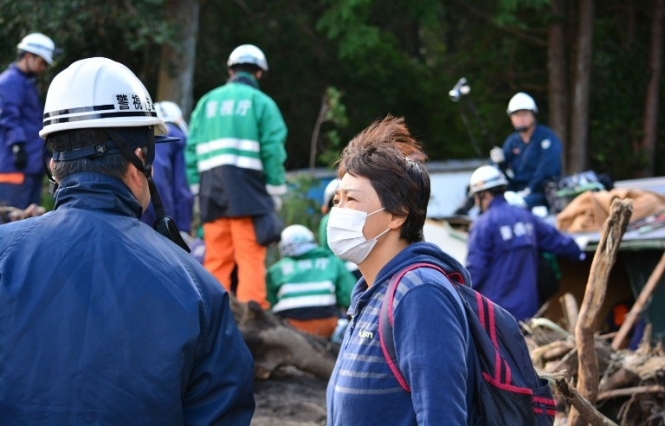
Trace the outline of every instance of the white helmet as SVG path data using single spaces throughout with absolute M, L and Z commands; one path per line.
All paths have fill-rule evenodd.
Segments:
M 235 48 L 230 55 L 227 62 L 229 68 L 234 65 L 245 64 L 252 64 L 257 66 L 267 73 L 268 70 L 268 66 L 266 58 L 263 52 L 256 46 L 249 44 L 245 44 Z
M 299 256 L 317 247 L 313 233 L 306 227 L 302 225 L 291 225 L 284 229 L 281 234 L 281 239 L 278 245 L 278 248 L 282 257 L 289 256 Z
M 502 172 L 496 167 L 489 165 L 483 165 L 474 171 L 470 178 L 469 189 L 469 193 L 473 195 L 474 194 L 482 191 L 501 186 L 506 186 L 508 182 Z
M 507 110 L 507 114 L 510 115 L 517 111 L 523 110 L 527 110 L 531 111 L 535 114 L 539 111 L 534 100 L 531 96 L 523 92 L 519 92 L 513 96 L 509 102 Z
M 106 58 L 97 57 L 76 61 L 55 77 L 49 87 L 45 103 L 43 128 L 38 134 L 45 139 L 50 133 L 68 130 L 89 128 L 132 127 L 155 126 L 155 134 L 167 134 L 166 127 L 155 111 L 151 98 L 142 82 L 124 65 Z
M 55 48 L 54 42 L 46 35 L 39 33 L 31 33 L 23 38 L 17 46 L 17 50 L 31 53 L 41 57 L 50 65 L 53 61 L 53 56 Z
M 340 184 L 340 181 L 337 177 L 329 182 L 324 191 L 323 197 L 323 201 L 322 206 L 327 207 L 334 196 Z
M 183 117 L 182 111 L 178 105 L 174 102 L 170 101 L 162 101 L 154 104 L 154 107 L 157 113 L 157 116 L 162 119 L 166 123 L 175 123 L 186 135 L 188 132 L 188 128 L 186 123 Z

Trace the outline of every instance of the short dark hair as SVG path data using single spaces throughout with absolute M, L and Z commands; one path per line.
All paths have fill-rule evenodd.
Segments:
M 54 161 L 52 175 L 59 180 L 74 173 L 87 172 L 99 173 L 116 177 L 122 179 L 127 171 L 129 160 L 117 150 L 98 155 L 92 155 L 75 159 Z M 54 152 L 75 152 L 76 150 L 107 143 L 111 138 L 104 128 L 94 129 L 83 128 L 53 133 L 48 135 L 46 142 Z M 148 156 L 147 147 L 149 141 L 153 136 L 153 130 L 151 126 L 137 127 L 114 128 L 112 134 L 116 133 L 123 138 L 132 151 L 140 146 L 145 158 Z
M 120 153 L 115 153 L 102 156 L 88 157 L 67 161 L 58 161 L 53 163 L 52 173 L 54 178 L 61 180 L 68 176 L 76 173 L 87 172 L 98 173 L 112 176 L 121 179 L 123 178 L 127 170 L 129 163 L 127 159 Z
M 262 71 L 262 68 L 254 64 L 244 63 L 246 64 L 236 64 L 231 66 L 230 68 L 234 73 L 241 72 L 246 72 L 255 75 L 258 71 Z
M 367 178 L 378 195 L 382 205 L 386 211 L 397 216 L 407 216 L 401 230 L 400 238 L 412 243 L 424 240 L 423 230 L 430 194 L 430 179 L 423 162 L 427 159 L 419 144 L 410 134 L 402 118 L 398 118 L 388 115 L 385 119 L 376 121 L 352 139 L 344 150 L 339 161 L 338 177 L 342 178 L 346 173 Z

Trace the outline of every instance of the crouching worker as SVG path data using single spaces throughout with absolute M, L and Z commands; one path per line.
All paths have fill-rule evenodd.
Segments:
M 55 195 L 55 210 L 44 215 L 0 226 L 0 415 L 3 425 L 75 425 L 90 424 L 123 425 L 132 424 L 155 425 L 216 424 L 249 425 L 254 411 L 252 357 L 236 325 L 229 304 L 229 296 L 216 280 L 185 250 L 139 220 L 156 191 L 151 181 L 151 162 L 154 157 L 154 143 L 162 141 L 153 132 L 164 134 L 167 130 L 154 111 L 152 101 L 141 81 L 126 66 L 105 58 L 91 58 L 75 62 L 54 78 L 47 95 L 41 135 L 54 153 L 50 168 L 59 186 Z
M 303 225 L 291 225 L 283 230 L 278 248 L 283 258 L 269 268 L 266 279 L 268 299 L 275 314 L 287 319 L 294 327 L 314 335 L 329 338 L 335 329 L 341 307 L 349 307 L 350 295 L 356 279 L 346 268 L 343 262 L 330 252 L 318 246 L 311 231 Z

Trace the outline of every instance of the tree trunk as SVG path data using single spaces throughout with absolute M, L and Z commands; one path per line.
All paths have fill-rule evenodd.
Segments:
M 590 81 L 592 53 L 594 10 L 594 0 L 579 0 L 579 26 L 577 40 L 577 51 L 574 74 L 573 89 L 573 97 L 570 144 L 570 161 L 568 171 L 574 173 L 583 171 L 587 168 L 588 160 L 588 130 Z
M 565 34 L 565 0 L 552 0 L 552 21 L 549 26 L 548 41 L 548 71 L 549 119 L 549 125 L 562 141 L 563 147 L 562 157 L 563 169 L 566 170 L 569 149 L 568 126 L 568 96 L 567 59 L 567 46 Z
M 637 171 L 639 177 L 644 177 L 653 176 L 655 172 L 654 163 L 656 155 L 656 145 L 658 129 L 660 82 L 662 73 L 663 39 L 663 19 L 665 4 L 665 0 L 654 0 L 653 18 L 651 32 L 651 37 L 649 57 L 649 81 L 646 92 L 646 98 L 644 108 L 643 131 L 644 136 L 642 140 L 636 143 L 636 151 L 640 153 L 645 162 L 644 169 Z
M 170 0 L 167 5 L 166 15 L 169 20 L 178 24 L 179 32 L 174 43 L 164 43 L 162 47 L 158 81 L 158 85 L 156 101 L 164 101 L 169 100 L 178 104 L 183 111 L 183 115 L 187 120 L 193 107 L 193 80 L 196 52 L 196 47 L 199 24 L 199 0 Z

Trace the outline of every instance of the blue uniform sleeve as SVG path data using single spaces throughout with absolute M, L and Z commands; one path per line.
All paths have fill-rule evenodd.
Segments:
M 413 407 L 419 425 L 462 425 L 467 423 L 467 354 L 468 336 L 463 315 L 459 304 L 448 291 L 438 284 L 423 283 L 408 290 L 400 300 L 394 311 L 394 337 L 399 368 L 410 387 Z M 442 389 L 446 390 L 442 399 Z
M 173 176 L 173 189 L 175 209 L 175 218 L 176 224 L 179 230 L 189 233 L 191 228 L 193 213 L 193 197 L 188 184 L 186 174 L 185 155 L 184 150 L 188 139 L 183 135 L 180 141 L 176 142 L 172 152 Z
M 484 287 L 483 285 L 489 274 L 489 263 L 491 251 L 491 238 L 485 232 L 481 222 L 477 222 L 472 225 L 469 233 L 467 254 L 466 263 L 466 267 L 471 276 L 472 282 L 472 287 L 475 289 Z
M 209 322 L 202 331 L 204 342 L 189 378 L 186 393 L 183 398 L 184 424 L 200 424 L 249 425 L 255 409 L 253 393 L 253 359 L 236 325 L 229 306 L 228 293 L 224 292 L 221 300 L 217 299 L 207 307 L 212 311 Z
M 561 177 L 561 143 L 556 135 L 552 132 L 548 131 L 542 140 L 531 142 L 540 144 L 540 155 L 535 169 L 528 183 L 531 192 L 542 192 L 544 183 L 549 179 Z
M 535 229 L 537 242 L 539 250 L 549 252 L 575 261 L 582 260 L 584 254 L 571 236 L 562 233 L 554 227 L 546 223 L 534 216 L 533 222 Z
M 21 107 L 20 103 L 25 97 L 22 84 L 3 84 L 0 88 L 0 129 L 3 135 L 3 142 L 8 146 L 18 143 L 25 143 L 27 139 L 20 121 L 21 112 L 20 111 Z

